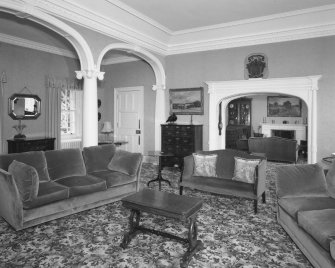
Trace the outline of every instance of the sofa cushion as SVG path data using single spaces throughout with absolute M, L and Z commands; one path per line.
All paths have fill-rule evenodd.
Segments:
M 103 171 L 93 172 L 89 174 L 92 176 L 94 176 L 102 179 L 106 181 L 107 187 L 108 188 L 123 185 L 137 181 L 136 180 L 136 175 L 130 176 L 126 174 L 114 171 L 108 171 Z
M 66 149 L 47 151 L 45 153 L 48 169 L 49 175 L 52 180 L 56 180 L 62 178 L 73 176 L 78 176 L 85 175 L 86 171 L 81 150 L 76 148 L 77 149 Z
M 330 251 L 330 243 L 333 237 L 335 239 L 335 209 L 326 209 L 322 210 L 302 211 L 298 211 L 298 225 L 302 228 L 320 244 L 325 250 Z
M 111 144 L 107 144 L 105 145 L 86 147 L 83 148 L 83 155 L 87 172 L 88 173 L 105 170 L 109 169 L 107 167 L 115 153 L 116 148 L 115 145 Z
M 30 209 L 42 206 L 47 204 L 52 203 L 66 199 L 69 197 L 69 190 L 68 188 L 57 183 L 52 181 L 47 181 L 49 182 L 40 182 L 39 184 L 39 188 L 37 197 L 31 201 L 24 204 L 24 209 Z
M 335 259 L 335 238 L 333 238 L 330 243 L 330 252 L 333 259 L 334 261 Z
M 255 181 L 255 174 L 257 165 L 260 163 L 260 159 L 247 159 L 238 157 L 234 157 L 235 161 L 234 177 L 231 179 L 244 182 L 249 183 L 254 183 Z
M 81 176 L 74 176 L 58 179 L 56 182 L 60 184 L 69 188 L 69 196 L 71 197 L 86 194 L 105 190 L 107 189 L 106 184 L 106 183 L 103 179 L 95 177 L 88 175 L 85 175 Z
M 16 153 L 10 154 L 6 154 L 0 155 L 0 168 L 5 170 L 8 171 L 8 167 L 13 161 L 14 160 L 24 163 L 31 166 L 35 168 L 37 172 L 39 177 L 39 181 L 48 181 L 50 180 L 47 168 L 47 164 L 44 153 L 43 151 L 32 151 L 30 152 Z
M 333 198 L 335 198 L 335 161 L 333 161 L 333 163 L 331 167 L 328 171 L 326 177 L 327 187 L 327 191 L 329 195 Z
M 207 154 L 207 155 L 196 153 L 191 154 L 193 155 L 194 167 L 193 176 L 215 177 L 217 177 L 216 168 L 218 155 L 216 154 Z
M 298 165 L 283 165 L 275 167 L 276 175 L 276 193 L 279 198 L 284 197 L 295 197 L 302 196 L 300 197 L 313 196 L 328 196 L 326 188 L 326 181 L 323 169 L 319 165 L 315 164 L 300 164 Z
M 119 172 L 132 176 L 136 174 L 140 166 L 142 159 L 142 155 L 139 153 L 132 153 L 127 151 L 121 150 L 117 150 L 114 155 L 109 164 L 108 165 L 108 169 L 112 171 L 116 171 Z
M 278 200 L 278 205 L 284 209 L 287 213 L 297 221 L 297 213 L 300 211 L 321 210 L 324 209 L 328 209 L 330 208 L 335 209 L 335 201 L 333 198 L 327 197 L 314 197 L 308 196 L 310 197 L 292 197 L 282 198 Z
M 13 177 L 17 186 L 23 205 L 27 202 L 31 201 L 37 197 L 39 186 L 39 181 L 38 174 L 35 168 L 31 166 L 15 160 L 9 165 L 8 171 Z

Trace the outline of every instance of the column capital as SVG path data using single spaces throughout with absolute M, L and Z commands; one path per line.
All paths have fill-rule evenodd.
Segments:
M 164 90 L 165 89 L 165 85 L 153 85 L 152 88 L 153 91 Z
M 77 80 L 78 79 L 82 79 L 84 77 L 86 79 L 98 78 L 98 79 L 103 81 L 105 72 L 101 72 L 97 70 L 81 70 L 79 71 L 75 71 Z

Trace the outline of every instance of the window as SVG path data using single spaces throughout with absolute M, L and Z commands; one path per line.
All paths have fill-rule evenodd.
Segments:
M 81 118 L 82 100 L 82 91 L 76 90 L 62 89 L 61 94 L 61 136 L 81 137 L 82 116 Z

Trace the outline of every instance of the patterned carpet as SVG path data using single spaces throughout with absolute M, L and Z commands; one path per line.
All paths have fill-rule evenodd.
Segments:
M 129 211 L 121 207 L 120 201 L 111 204 L 56 220 L 21 231 L 16 232 L 4 221 L 0 218 L 0 267 L 144 267 L 148 268 L 163 267 L 169 267 L 178 268 L 180 258 L 186 250 L 186 246 L 172 240 L 151 234 L 141 234 L 134 238 L 127 249 L 123 250 L 119 247 L 123 233 L 127 230 Z M 267 176 L 267 204 L 260 203 L 258 215 L 253 214 L 253 201 L 235 198 L 227 198 L 195 191 L 185 190 L 185 195 L 201 197 L 204 201 L 204 205 L 198 214 L 199 230 L 199 237 L 203 242 L 205 248 L 194 256 L 188 267 L 229 268 L 241 267 L 246 268 L 257 267 L 312 267 L 308 261 L 281 227 L 277 224 L 274 193 L 274 164 L 268 163 Z M 142 220 L 147 227 L 156 228 L 179 235 L 185 236 L 187 231 L 184 225 L 176 221 L 144 214 Z M 162 190 L 171 192 L 178 193 L 177 183 L 179 178 L 179 172 L 173 169 L 163 171 L 163 175 L 171 180 L 172 188 L 164 185 Z M 154 165 L 144 163 L 142 171 L 142 182 L 144 187 L 147 181 L 155 176 L 156 170 Z M 157 189 L 157 184 L 151 187 Z

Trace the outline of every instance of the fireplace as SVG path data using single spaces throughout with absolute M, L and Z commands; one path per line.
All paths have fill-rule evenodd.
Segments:
M 275 136 L 289 139 L 295 139 L 295 131 L 293 130 L 278 130 L 274 129 L 272 130 L 271 131 L 271 136 Z

